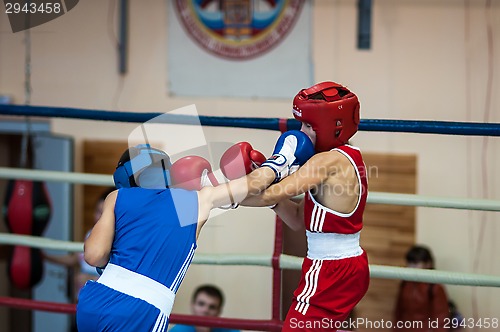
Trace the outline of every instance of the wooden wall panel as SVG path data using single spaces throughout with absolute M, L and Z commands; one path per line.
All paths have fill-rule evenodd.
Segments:
M 361 244 L 368 254 L 370 264 L 397 266 L 404 266 L 405 262 L 404 257 L 407 251 L 415 242 L 415 207 L 368 204 L 364 216 L 364 227 L 361 237 Z M 373 192 L 384 192 L 414 194 L 417 190 L 417 164 L 416 157 L 412 155 L 386 155 L 365 153 L 364 157 L 369 176 L 369 190 Z M 358 305 L 353 316 L 374 322 L 391 320 L 400 281 L 394 280 L 372 278 L 368 292 L 365 297 Z M 365 326 L 358 326 L 358 331 L 371 331 Z M 376 331 L 390 331 L 390 329 L 380 329 Z
M 114 172 L 117 162 L 122 154 L 128 146 L 126 141 L 89 141 L 83 141 L 83 160 L 84 166 L 83 168 L 85 173 L 110 174 L 110 176 Z M 83 185 L 84 215 L 83 235 L 94 226 L 94 214 L 95 204 L 107 187 Z

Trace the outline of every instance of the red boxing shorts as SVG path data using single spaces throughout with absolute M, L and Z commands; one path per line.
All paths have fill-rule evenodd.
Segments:
M 294 293 L 294 298 L 284 323 L 282 331 L 317 331 L 321 330 L 336 331 L 352 310 L 367 292 L 369 284 L 369 270 L 366 252 L 358 256 L 336 260 L 325 260 L 305 258 L 302 267 L 302 276 L 298 287 Z

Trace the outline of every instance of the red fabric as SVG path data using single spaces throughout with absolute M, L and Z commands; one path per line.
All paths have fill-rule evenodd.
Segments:
M 282 278 L 282 271 L 280 267 L 280 256 L 283 252 L 283 223 L 281 219 L 276 214 L 275 223 L 275 230 L 274 249 L 272 259 L 273 276 L 272 279 L 272 320 L 281 320 L 281 300 Z
M 287 120 L 288 119 L 280 118 L 278 123 L 279 125 L 279 129 L 281 133 L 285 133 L 284 132 L 288 131 L 288 127 Z
M 366 172 L 366 167 L 363 161 L 361 153 L 359 149 L 346 145 L 344 145 L 335 149 L 341 151 L 350 158 L 358 170 L 361 181 L 361 193 L 359 203 L 356 209 L 351 215 L 347 216 L 335 212 L 327 208 L 316 202 L 309 192 L 305 193 L 304 216 L 305 226 L 307 230 L 315 232 L 350 234 L 358 233 L 362 229 L 363 213 L 365 208 L 368 191 L 367 177 Z M 353 188 L 342 188 L 342 190 L 349 190 Z
M 312 260 L 305 257 L 302 269 L 302 277 L 297 288 L 294 293 L 294 299 L 285 320 L 282 331 L 316 331 L 320 330 L 335 331 L 341 325 L 334 325 L 344 321 L 355 306 L 363 297 L 368 289 L 370 279 L 367 256 L 364 251 L 360 256 L 338 260 Z
M 443 285 L 406 281 L 402 281 L 395 310 L 394 321 L 393 325 L 394 327 L 393 331 L 420 331 L 425 332 L 436 331 L 443 332 L 447 330 L 444 328 L 445 318 L 449 317 L 448 299 Z M 416 325 L 407 328 L 399 328 L 398 324 L 403 327 L 402 322 L 414 324 L 420 324 L 420 326 Z

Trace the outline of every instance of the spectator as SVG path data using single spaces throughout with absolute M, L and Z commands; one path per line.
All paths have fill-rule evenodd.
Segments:
M 447 295 L 443 286 L 439 284 L 433 284 L 420 282 L 406 281 L 402 281 L 399 291 L 394 316 L 394 331 L 446 331 L 443 324 L 448 323 L 445 318 L 449 318 L 449 311 Z M 411 268 L 430 269 L 434 269 L 434 260 L 430 249 L 424 246 L 416 245 L 407 252 L 406 257 L 407 267 Z
M 222 311 L 224 300 L 223 292 L 217 287 L 213 285 L 203 285 L 198 287 L 193 294 L 191 304 L 191 311 L 192 315 L 199 316 L 219 317 Z M 240 330 L 234 330 L 222 328 L 214 328 L 195 326 L 182 325 L 178 324 L 173 327 L 170 331 L 173 332 L 237 332 Z

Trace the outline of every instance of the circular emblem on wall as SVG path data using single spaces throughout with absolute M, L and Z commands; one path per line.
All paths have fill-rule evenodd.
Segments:
M 305 0 L 175 0 L 175 9 L 183 27 L 191 38 L 201 47 L 214 55 L 235 60 L 241 60 L 253 58 L 262 55 L 280 43 L 292 28 L 297 20 Z

